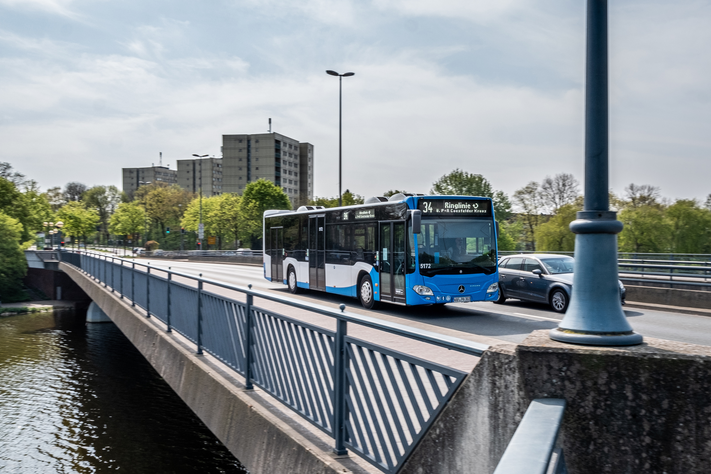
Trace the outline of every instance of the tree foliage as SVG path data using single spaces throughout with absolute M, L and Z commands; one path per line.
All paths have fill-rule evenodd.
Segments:
M 573 251 L 575 247 L 575 236 L 569 228 L 571 222 L 576 219 L 577 212 L 582 209 L 582 199 L 579 198 L 576 203 L 568 204 L 564 204 L 558 208 L 557 213 L 546 222 L 539 225 L 537 231 L 537 250 L 544 251 Z
M 72 239 L 83 238 L 86 243 L 86 237 L 96 232 L 96 227 L 100 220 L 98 212 L 92 209 L 87 209 L 82 203 L 75 201 L 70 201 L 57 212 L 57 220 L 63 222 L 62 232 L 72 237 Z
M 352 193 L 347 189 L 342 195 L 342 205 L 344 206 L 355 205 L 364 203 L 364 197 L 360 195 Z M 320 197 L 316 197 L 314 200 L 310 201 L 310 205 L 318 206 L 322 206 L 327 208 L 338 207 L 338 196 L 330 198 Z
M 98 212 L 102 231 L 108 240 L 109 228 L 109 221 L 122 199 L 122 193 L 115 185 L 108 186 L 98 185 L 90 188 L 84 192 L 81 199 L 87 208 L 94 209 Z
M 541 214 L 544 208 L 544 204 L 540 190 L 539 183 L 532 181 L 525 186 L 514 193 L 514 202 L 518 208 L 520 217 L 524 226 L 524 235 L 532 250 L 537 250 L 536 244 L 537 229 L 542 220 Z
M 76 182 L 71 182 L 66 184 L 63 193 L 65 202 L 75 202 L 80 201 L 84 193 L 88 189 L 86 185 L 82 183 Z
M 551 213 L 555 214 L 562 206 L 574 204 L 576 200 L 580 195 L 578 181 L 574 178 L 572 174 L 562 173 L 556 175 L 552 178 L 548 176 L 542 181 L 540 186 L 541 198 L 544 204 Z
M 243 223 L 243 235 L 253 241 L 260 238 L 262 230 L 262 220 L 264 211 L 268 210 L 291 209 L 291 204 L 288 197 L 283 189 L 264 179 L 260 179 L 247 185 L 242 196 L 240 207 Z
M 512 207 L 507 195 L 501 191 L 495 191 L 489 181 L 481 175 L 477 174 L 472 174 L 456 168 L 455 170 L 443 176 L 438 180 L 434 182 L 431 190 L 431 194 L 446 195 L 475 196 L 492 198 L 493 203 L 497 220 L 503 221 L 509 219 L 512 213 Z
M 27 274 L 27 262 L 24 254 L 21 248 L 21 242 L 23 231 L 23 226 L 18 220 L 0 211 L 0 299 L 4 302 L 21 301 L 26 299 L 22 284 L 22 278 Z
M 129 203 L 119 203 L 117 209 L 111 216 L 109 224 L 109 231 L 114 234 L 128 236 L 134 236 L 140 233 L 145 227 L 146 217 L 145 210 L 138 203 L 133 202 Z

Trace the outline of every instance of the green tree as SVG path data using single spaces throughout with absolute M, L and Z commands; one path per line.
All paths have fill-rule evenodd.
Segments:
M 578 211 L 582 210 L 582 200 L 580 197 L 575 204 L 565 204 L 559 207 L 556 214 L 546 222 L 539 225 L 537 229 L 537 250 L 544 251 L 573 251 L 575 247 L 575 236 L 569 228 L 571 222 L 575 220 Z
M 5 179 L 9 181 L 18 187 L 22 185 L 25 179 L 25 175 L 18 172 L 14 171 L 11 164 L 7 162 L 0 162 L 0 177 Z
M 57 212 L 66 202 L 64 198 L 64 195 L 60 187 L 56 186 L 48 189 L 44 194 L 45 198 L 50 205 L 52 212 Z
M 499 251 L 512 251 L 516 249 L 516 242 L 509 232 L 505 225 L 499 225 L 497 236 L 497 247 Z
M 664 217 L 664 212 L 661 206 L 649 205 L 643 205 L 636 207 L 627 207 L 618 214 L 618 218 L 625 226 L 619 235 L 618 242 L 619 252 L 650 252 L 655 253 L 668 251 L 669 247 L 669 239 L 670 231 L 669 226 Z
M 506 194 L 501 191 L 495 191 L 489 181 L 481 175 L 477 174 L 473 174 L 457 169 L 443 176 L 432 185 L 431 194 L 446 195 L 476 196 L 492 198 L 493 203 L 497 220 L 502 221 L 509 219 L 512 215 L 511 208 L 511 204 Z
M 360 195 L 352 193 L 347 189 L 342 196 L 342 205 L 345 206 L 355 205 L 364 203 L 364 197 Z M 318 197 L 310 201 L 309 205 L 318 206 L 322 206 L 327 208 L 338 207 L 338 196 L 330 198 Z
M 0 177 L 0 211 L 19 221 L 22 226 L 21 235 L 22 242 L 28 242 L 33 239 L 33 233 L 40 231 L 42 227 L 41 224 L 44 217 L 44 202 L 40 196 L 35 181 L 23 181 L 22 184 L 26 189 L 24 193 L 20 191 L 14 183 L 4 178 Z
M 248 184 L 245 188 L 240 205 L 240 212 L 243 219 L 242 231 L 245 240 L 251 240 L 253 248 L 261 237 L 263 213 L 268 210 L 291 209 L 291 204 L 286 194 L 280 187 L 276 186 L 271 182 L 264 179 L 260 179 Z
M 222 231 L 222 227 L 218 217 L 219 208 L 222 201 L 221 196 L 213 196 L 211 197 L 202 197 L 202 203 L 200 197 L 196 198 L 189 203 L 181 221 L 181 224 L 187 231 L 198 232 L 200 220 L 200 214 L 202 211 L 202 221 L 204 228 L 205 236 L 220 236 Z
M 70 182 L 65 185 L 64 194 L 64 200 L 67 202 L 76 201 L 80 201 L 84 193 L 87 189 L 87 186 L 82 183 L 76 182 Z
M 106 241 L 109 239 L 109 221 L 112 215 L 121 201 L 122 194 L 115 185 L 109 186 L 97 185 L 85 191 L 82 196 L 81 200 L 87 208 L 94 209 L 99 213 L 101 229 Z
M 22 279 L 27 274 L 27 262 L 20 245 L 23 231 L 23 226 L 18 220 L 0 211 L 0 298 L 3 302 L 22 301 L 28 299 L 23 290 Z
M 665 210 L 665 215 L 669 226 L 671 251 L 677 253 L 707 253 L 711 252 L 711 211 L 700 207 L 698 201 L 681 199 L 677 201 Z
M 146 216 L 145 211 L 138 203 L 119 203 L 117 209 L 111 216 L 109 224 L 109 231 L 114 234 L 118 235 L 131 236 L 132 240 L 137 241 L 138 236 L 145 227 Z
M 70 201 L 57 212 L 57 220 L 63 222 L 62 232 L 71 237 L 73 241 L 81 237 L 86 244 L 86 238 L 96 232 L 96 227 L 100 219 L 97 211 L 85 208 L 80 202 L 74 201 Z
M 152 184 L 140 187 L 134 194 L 135 198 L 134 201 L 140 203 L 144 208 L 151 223 L 155 223 L 159 231 L 159 236 L 153 234 L 155 238 L 161 242 L 161 248 L 167 248 L 163 244 L 166 239 L 165 234 L 166 228 L 172 225 L 177 226 L 181 220 L 184 212 L 190 202 L 195 198 L 194 194 L 181 188 L 177 185 L 167 185 L 166 183 L 158 182 Z
M 216 221 L 218 230 L 217 234 L 219 237 L 219 248 L 222 249 L 223 243 L 231 241 L 234 248 L 238 248 L 239 242 L 242 219 L 240 207 L 241 199 L 239 195 L 231 193 L 225 193 L 218 196 L 219 200 L 218 205 L 215 209 L 211 211 L 209 218 Z
M 514 193 L 514 201 L 519 209 L 519 217 L 522 221 L 524 228 L 524 233 L 526 240 L 530 245 L 530 250 L 536 250 L 536 232 L 539 225 L 542 221 L 541 214 L 544 207 L 544 203 L 541 196 L 539 184 L 535 181 L 531 181 L 525 186 Z

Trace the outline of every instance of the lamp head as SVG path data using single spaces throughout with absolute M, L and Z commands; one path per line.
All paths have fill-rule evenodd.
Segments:
M 326 73 L 333 76 L 339 76 L 339 73 L 336 72 L 332 70 L 327 70 Z
M 343 77 L 347 77 L 354 76 L 355 73 L 351 72 L 347 72 L 342 75 Z

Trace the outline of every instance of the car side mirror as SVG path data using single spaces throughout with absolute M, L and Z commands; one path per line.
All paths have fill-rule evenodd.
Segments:
M 542 272 L 540 269 L 535 269 L 531 271 L 533 272 L 532 273 L 539 276 L 539 277 L 543 277 Z

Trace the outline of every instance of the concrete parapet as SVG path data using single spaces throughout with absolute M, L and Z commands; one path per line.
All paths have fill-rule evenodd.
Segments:
M 627 292 L 626 299 L 631 302 L 636 301 L 645 303 L 694 308 L 711 309 L 711 292 L 691 289 L 671 288 L 664 288 L 652 286 L 640 285 L 639 286 L 625 285 Z
M 711 471 L 711 348 L 650 338 L 638 346 L 619 348 L 575 346 L 551 341 L 546 331 L 536 331 L 518 346 L 505 345 L 492 348 L 480 361 L 403 468 L 402 473 L 492 473 L 531 400 L 537 398 L 562 398 L 568 401 L 562 432 L 562 441 L 569 472 L 576 474 L 625 473 L 705 473 Z
M 168 333 L 153 319 L 148 318 L 116 294 L 110 292 L 74 267 L 61 262 L 60 267 L 96 302 L 182 399 L 237 458 L 253 473 L 335 474 L 380 472 L 374 468 L 370 469 L 348 457 L 336 458 L 330 454 L 332 447 L 313 431 L 287 417 L 257 390 L 246 390 L 241 380 L 207 355 L 196 355 L 194 346 L 188 345 L 184 339 L 175 333 Z

